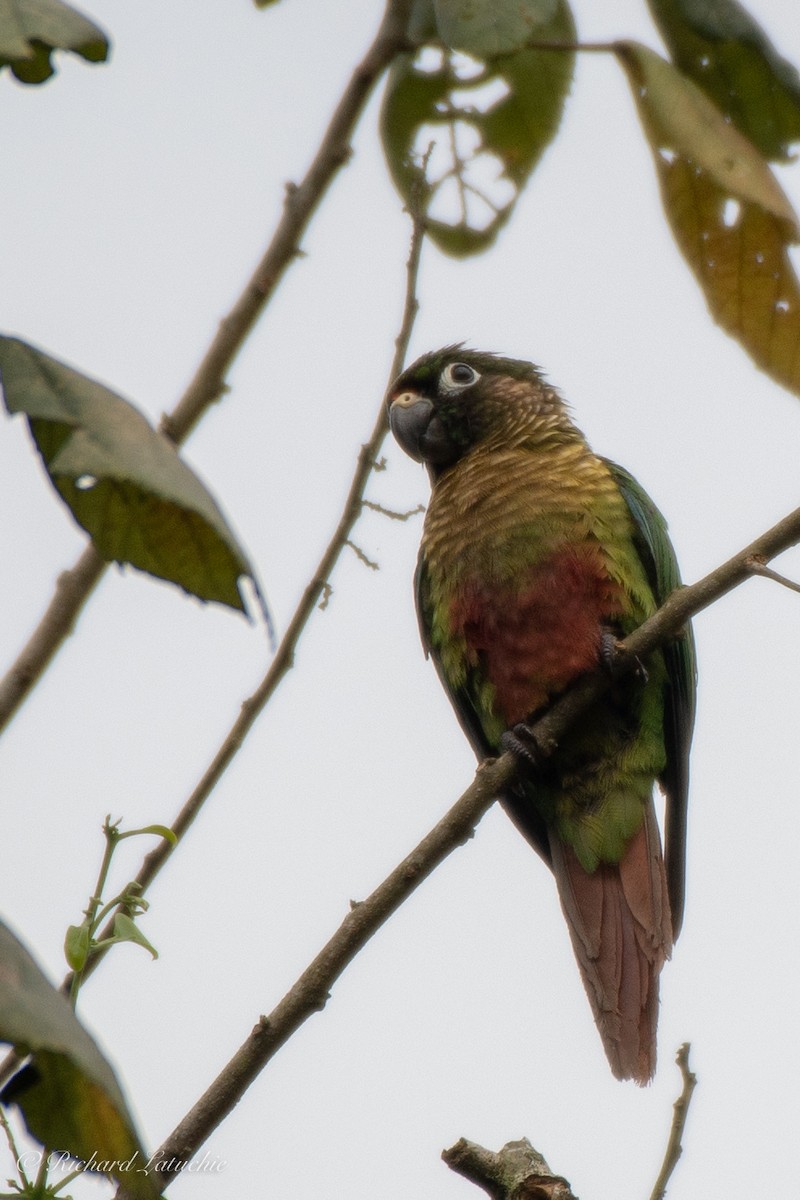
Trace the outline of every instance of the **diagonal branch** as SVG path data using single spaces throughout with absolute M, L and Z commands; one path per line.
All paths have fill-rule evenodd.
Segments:
M 362 445 L 348 494 L 336 529 L 305 590 L 266 674 L 252 695 L 242 702 L 240 712 L 201 778 L 172 823 L 171 829 L 178 840 L 175 844 L 163 839 L 144 858 L 134 881 L 142 896 L 165 865 L 244 742 L 256 720 L 293 664 L 299 640 L 315 608 L 330 589 L 329 578 L 364 507 L 363 494 L 371 472 L 375 469 L 388 424 L 385 405 L 381 402 L 369 440 Z M 419 305 L 416 290 L 425 231 L 425 219 L 420 213 L 412 213 L 413 230 L 406 268 L 406 282 L 403 312 L 386 387 L 399 375 L 405 359 Z M 18 1057 L 11 1051 L 0 1064 L 0 1084 L 8 1079 L 20 1063 Z M 108 952 L 106 947 L 94 952 L 83 970 L 84 983 Z M 113 935 L 115 913 L 97 936 L 101 942 Z M 62 991 L 69 993 L 72 983 L 71 973 L 62 983 Z
M 333 115 L 315 157 L 301 184 L 288 186 L 284 210 L 267 249 L 235 305 L 221 323 L 190 384 L 172 412 L 162 418 L 161 429 L 175 444 L 182 444 L 214 401 L 225 392 L 225 377 L 252 328 L 268 304 L 290 263 L 299 255 L 299 242 L 334 177 L 350 157 L 350 138 L 379 79 L 398 51 L 406 46 L 406 29 L 411 0 L 387 0 L 386 10 L 375 39 L 352 76 Z M 0 683 L 0 731 L 11 720 L 66 639 L 107 565 L 90 543 L 72 568 L 60 574 L 56 589 L 38 626 Z
M 367 941 L 449 854 L 470 837 L 478 821 L 514 778 L 517 764 L 510 752 L 479 766 L 475 779 L 443 819 L 366 900 L 354 906 L 333 936 L 268 1017 L 262 1017 L 243 1044 L 153 1158 L 165 1167 L 158 1174 L 163 1187 L 184 1166 L 234 1107 L 263 1068 L 308 1017 L 324 1008 L 334 983 Z M 674 591 L 660 610 L 622 643 L 621 669 L 635 669 L 637 660 L 678 634 L 689 618 L 756 573 L 754 562 L 771 558 L 800 541 L 800 509 L 796 510 L 734 557 L 691 586 Z M 552 753 L 562 735 L 584 711 L 613 685 L 607 670 L 601 670 L 583 678 L 563 696 L 531 728 L 543 759 Z

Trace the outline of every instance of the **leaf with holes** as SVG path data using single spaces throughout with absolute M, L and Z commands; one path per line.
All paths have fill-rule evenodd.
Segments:
M 630 81 L 655 160 L 665 209 L 677 242 L 702 287 L 712 315 L 726 331 L 736 337 L 758 365 L 783 385 L 800 394 L 800 286 L 788 255 L 789 246 L 798 239 L 797 216 L 764 159 L 745 137 L 729 124 L 696 85 L 651 51 L 635 43 L 618 43 L 615 49 Z
M 140 1169 L 146 1161 L 113 1069 L 77 1018 L 66 998 L 51 985 L 20 941 L 0 922 L 0 1041 L 11 1044 L 20 1055 L 32 1058 L 0 1093 L 3 1104 L 18 1104 L 30 1134 L 49 1149 L 66 1152 L 93 1169 L 125 1183 L 127 1192 L 140 1200 L 154 1200 L 159 1193 L 150 1177 Z
M 70 50 L 91 62 L 106 61 L 109 45 L 106 36 L 101 29 L 81 13 L 57 0 L 0 0 L 0 67 L 8 65 L 16 77 L 24 83 L 39 84 L 55 73 L 49 58 L 54 49 Z
M 521 190 L 557 130 L 572 75 L 574 56 L 571 51 L 535 50 L 523 46 L 532 39 L 572 45 L 576 31 L 566 0 L 469 0 L 436 0 L 427 13 L 417 4 L 414 27 L 427 38 L 416 54 L 399 55 L 390 71 L 380 119 L 383 147 L 394 182 L 408 204 L 417 207 L 426 202 L 429 234 L 442 250 L 458 257 L 480 252 L 491 244 L 510 217 Z M 438 36 L 429 33 L 434 21 Z
M 677 66 L 694 80 L 730 120 L 769 158 L 787 160 L 792 142 L 800 141 L 800 77 L 796 69 L 781 56 L 765 32 L 748 12 L 735 0 L 672 0 L 647 0 L 654 18 Z
M 127 563 L 159 578 L 170 581 L 203 600 L 214 600 L 244 612 L 238 581 L 243 574 L 253 579 L 253 569 L 213 498 L 194 473 L 185 465 L 168 439 L 153 429 L 138 410 L 107 388 L 18 339 L 0 338 L 0 373 L 8 412 L 24 414 L 51 480 L 81 526 L 90 534 L 97 550 L 104 559 Z

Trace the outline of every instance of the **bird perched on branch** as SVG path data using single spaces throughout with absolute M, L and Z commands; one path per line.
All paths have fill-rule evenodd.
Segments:
M 479 759 L 512 748 L 521 760 L 517 779 L 502 802 L 516 824 L 552 869 L 586 989 L 613 1073 L 644 1085 L 655 1070 L 659 975 L 682 921 L 689 747 L 694 717 L 695 665 L 690 629 L 613 683 L 609 691 L 565 735 L 552 755 L 539 761 L 527 726 L 581 674 L 613 663 L 617 642 L 649 617 L 681 581 L 664 520 L 641 486 L 624 469 L 592 452 L 558 393 L 532 364 L 452 346 L 421 357 L 399 376 L 388 395 L 391 429 L 404 451 L 428 466 L 432 487 L 416 572 L 416 598 L 422 639 Z M 664 859 L 651 792 L 657 780 L 666 796 Z

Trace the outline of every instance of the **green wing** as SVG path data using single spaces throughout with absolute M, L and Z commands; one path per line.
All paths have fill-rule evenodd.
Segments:
M 691 628 L 688 624 L 681 634 L 667 643 L 663 649 L 668 678 L 665 700 L 664 730 L 667 764 L 660 781 L 666 795 L 665 858 L 674 933 L 676 939 L 682 925 L 685 891 L 685 870 L 689 764 L 689 752 L 694 723 L 696 692 L 696 661 L 694 640 Z M 681 584 L 679 570 L 664 518 L 640 484 L 625 470 L 609 460 L 603 460 L 611 471 L 632 516 L 636 529 L 636 544 L 658 606 L 662 605 L 669 594 Z

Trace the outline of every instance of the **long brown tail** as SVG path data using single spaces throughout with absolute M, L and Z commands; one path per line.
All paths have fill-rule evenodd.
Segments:
M 613 1073 L 618 1079 L 634 1079 L 639 1086 L 648 1083 L 655 1072 L 659 979 L 660 969 L 672 950 L 672 931 L 666 880 L 658 829 L 651 804 L 646 817 L 619 864 L 602 864 L 590 875 L 579 863 L 572 849 L 551 836 L 552 862 L 560 896 L 582 977 Z

